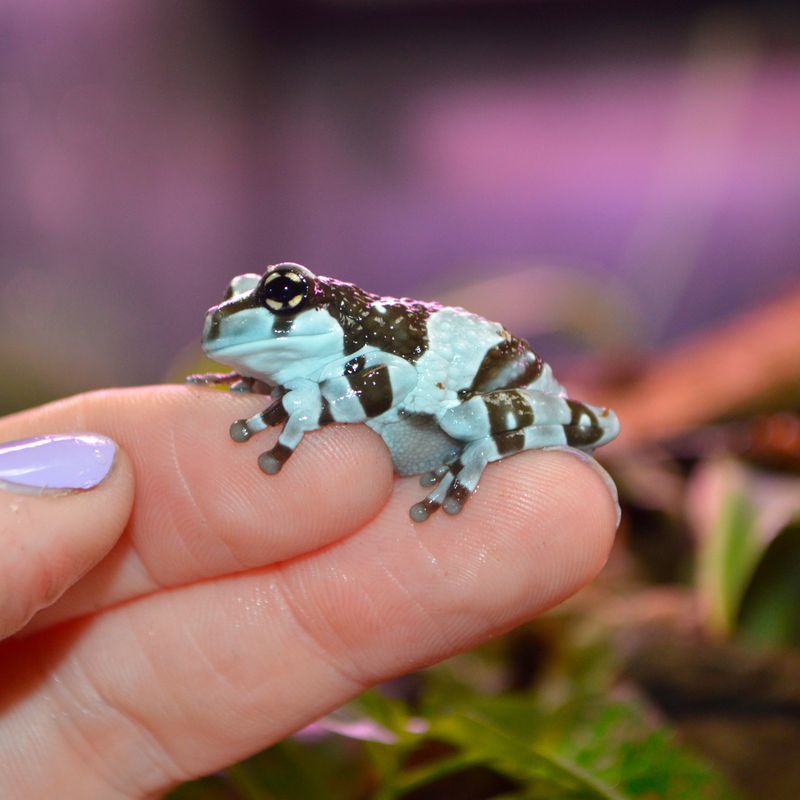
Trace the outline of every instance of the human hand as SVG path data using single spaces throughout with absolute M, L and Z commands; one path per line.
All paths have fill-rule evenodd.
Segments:
M 371 685 L 448 657 L 518 625 L 575 592 L 598 572 L 607 557 L 615 527 L 615 507 L 600 477 L 568 453 L 530 451 L 486 469 L 478 495 L 456 519 L 439 513 L 420 526 L 406 512 L 421 491 L 415 478 L 394 481 L 388 450 L 367 426 L 332 426 L 310 436 L 281 475 L 266 477 L 254 466 L 269 434 L 242 446 L 229 441 L 230 420 L 251 415 L 264 400 L 176 386 L 91 393 L 0 420 L 0 442 L 44 434 L 92 431 L 120 443 L 113 469 L 96 488 L 59 496 L 33 496 L 0 490 L 0 635 L 17 634 L 0 644 L 0 796 L 4 798 L 134 798 L 158 796 L 179 782 L 216 770 L 271 744 L 335 708 Z M 0 445 L 0 479 L 6 467 Z

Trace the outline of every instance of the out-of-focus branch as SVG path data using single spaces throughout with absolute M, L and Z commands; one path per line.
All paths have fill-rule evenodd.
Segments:
M 652 364 L 624 387 L 608 388 L 601 396 L 603 401 L 616 410 L 622 422 L 621 446 L 663 440 L 705 423 L 727 417 L 735 413 L 764 407 L 764 401 L 800 389 L 800 290 L 795 290 L 774 302 L 737 318 L 721 327 L 680 345 L 654 359 Z

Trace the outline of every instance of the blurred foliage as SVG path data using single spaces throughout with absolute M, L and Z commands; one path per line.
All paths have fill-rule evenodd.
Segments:
M 698 533 L 698 595 L 706 610 L 708 627 L 714 632 L 726 636 L 739 635 L 750 642 L 764 646 L 800 646 L 800 495 L 800 479 L 768 473 L 732 460 L 711 462 L 698 469 L 693 479 L 697 487 L 692 495 Z
M 223 773 L 184 786 L 171 795 L 172 800 L 195 798 L 278 798 L 285 800 L 316 798 L 395 800 L 401 798 L 515 798 L 535 800 L 621 800 L 625 798 L 719 800 L 738 797 L 713 768 L 679 744 L 673 731 L 653 721 L 644 702 L 614 691 L 618 667 L 608 645 L 608 631 L 561 611 L 489 645 L 378 690 L 369 691 L 328 720 Z M 514 689 L 513 654 L 534 651 L 539 665 L 528 686 Z M 341 730 L 341 719 L 361 721 L 350 739 L 323 734 L 329 728 Z
M 792 645 L 800 648 L 800 523 L 796 523 L 781 532 L 768 546 L 757 566 L 743 596 L 738 615 L 738 628 L 745 639 L 759 645 Z

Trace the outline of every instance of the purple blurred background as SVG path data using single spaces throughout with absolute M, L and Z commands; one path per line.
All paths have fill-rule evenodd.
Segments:
M 325 2 L 166 2 L 162 0 L 4 0 L 0 8 L 0 364 L 7 379 L 0 393 L 0 411 L 90 387 L 158 381 L 198 337 L 202 315 L 234 274 L 288 259 L 384 293 L 432 298 L 454 285 L 540 264 L 614 288 L 641 327 L 632 340 L 648 345 L 668 342 L 777 294 L 800 280 L 800 15 L 795 4 L 508 2 L 333 0 Z

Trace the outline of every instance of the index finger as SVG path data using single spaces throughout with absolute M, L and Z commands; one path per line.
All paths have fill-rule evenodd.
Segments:
M 392 467 L 388 452 L 376 435 L 364 426 L 333 426 L 310 435 L 280 475 L 269 476 L 258 470 L 257 456 L 270 446 L 274 434 L 265 433 L 242 445 L 231 441 L 227 430 L 234 419 L 251 415 L 269 402 L 262 396 L 236 396 L 204 389 L 164 386 L 90 393 L 10 417 L 0 422 L 0 441 L 43 433 L 92 430 L 115 439 L 130 457 L 135 475 L 135 502 L 128 528 L 110 555 L 55 605 L 38 616 L 33 623 L 34 628 L 91 611 L 167 586 L 175 586 L 283 561 L 323 547 L 360 528 L 380 510 L 392 491 Z

